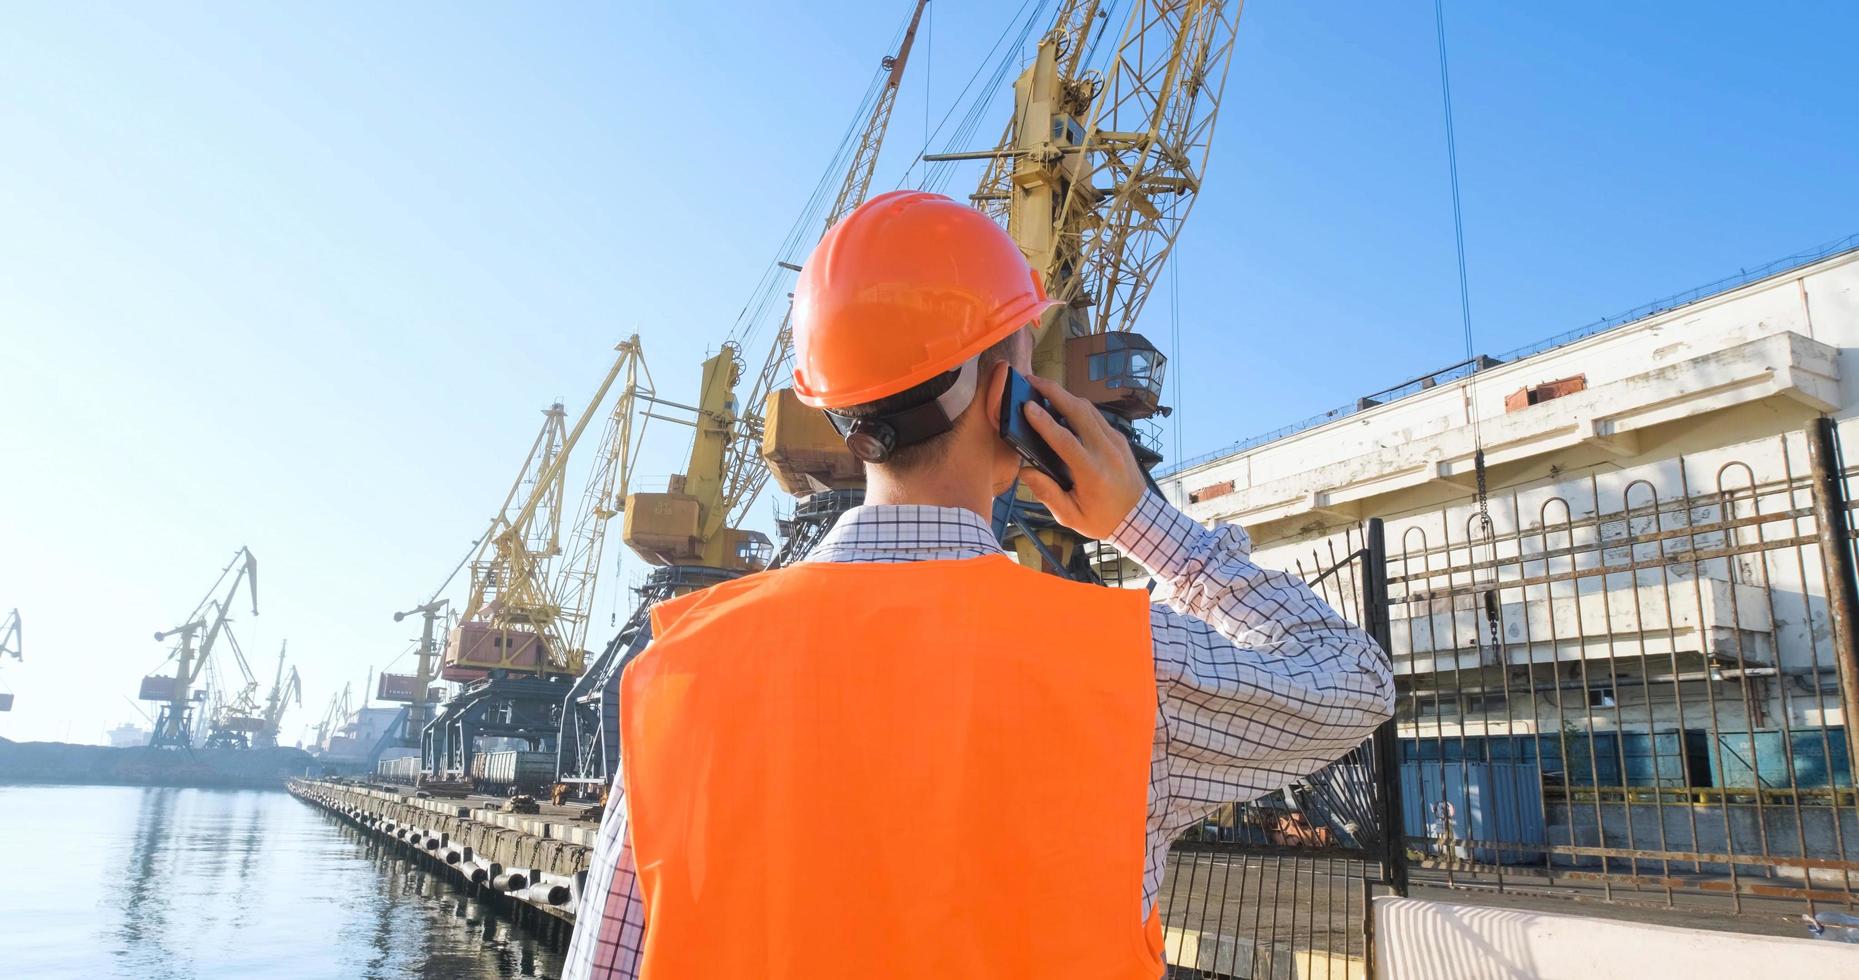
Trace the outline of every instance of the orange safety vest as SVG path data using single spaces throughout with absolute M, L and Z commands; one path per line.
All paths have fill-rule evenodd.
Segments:
M 1157 705 L 1146 594 L 1071 583 L 990 555 L 968 560 L 881 564 L 808 563 L 724 583 L 653 608 L 654 641 L 624 673 L 621 698 L 623 774 L 631 839 L 645 907 L 642 980 L 1041 978 L 1155 980 L 1163 973 L 1159 917 L 1141 907 L 1148 778 Z

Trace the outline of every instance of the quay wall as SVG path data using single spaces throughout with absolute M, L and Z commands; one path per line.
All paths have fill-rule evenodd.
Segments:
M 586 872 L 598 830 L 596 823 L 507 812 L 460 800 L 418 797 L 409 792 L 323 780 L 290 780 L 286 789 L 299 800 L 327 811 L 366 832 L 424 857 L 433 866 L 457 874 L 465 885 L 507 898 L 520 920 L 564 930 L 572 924 L 587 877 Z

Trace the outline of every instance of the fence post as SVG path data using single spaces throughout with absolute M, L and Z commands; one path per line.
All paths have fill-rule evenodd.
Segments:
M 1379 784 L 1384 860 L 1388 883 L 1396 895 L 1406 897 L 1408 890 L 1408 872 L 1403 821 L 1398 739 L 1395 722 L 1391 717 L 1379 727 L 1373 737 L 1376 765 L 1380 775 Z M 1367 566 L 1363 593 L 1365 626 L 1387 657 L 1392 672 L 1391 616 L 1387 576 L 1387 561 L 1384 524 L 1380 518 L 1371 518 L 1367 524 Z
M 1813 505 L 1816 518 L 1818 541 L 1827 577 L 1827 591 L 1848 756 L 1848 767 L 1859 786 L 1859 632 L 1859 580 L 1856 576 L 1840 455 L 1834 420 L 1825 416 L 1814 419 L 1806 431 Z

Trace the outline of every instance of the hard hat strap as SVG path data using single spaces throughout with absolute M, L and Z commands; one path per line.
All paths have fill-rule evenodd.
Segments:
M 971 357 L 961 366 L 956 380 L 948 389 L 932 400 L 892 411 L 859 416 L 845 415 L 829 409 L 826 415 L 854 455 L 867 462 L 882 463 L 890 459 L 897 449 L 924 442 L 950 430 L 954 422 L 972 402 L 978 388 L 978 361 Z

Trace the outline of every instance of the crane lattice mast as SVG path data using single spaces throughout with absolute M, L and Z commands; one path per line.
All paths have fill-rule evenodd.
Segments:
M 1144 0 L 1135 5 L 1105 70 L 1089 66 L 1092 25 L 1101 15 L 1097 0 L 1067 3 L 1016 87 L 1016 110 L 983 175 L 973 200 L 1007 227 L 1056 297 L 1071 304 L 1064 332 L 1048 332 L 1035 368 L 1042 374 L 1067 381 L 1061 346 L 1071 337 L 1132 330 L 1202 187 L 1242 4 L 1210 0 Z
M 929 156 L 928 160 L 986 159 L 974 203 L 1003 224 L 1061 306 L 1048 314 L 1034 351 L 1033 370 L 1095 403 L 1125 433 L 1145 468 L 1161 461 L 1160 453 L 1146 444 L 1134 422 L 1171 411 L 1160 404 L 1165 357 L 1134 328 L 1203 185 L 1219 104 L 1234 47 L 1240 3 L 1220 0 L 1137 0 L 1103 68 L 1092 58 L 1107 26 L 1099 0 L 1066 1 L 1014 88 L 1016 107 L 994 150 Z M 1040 507 L 1028 504 L 1012 541 L 1021 561 L 1092 579 L 1096 574 L 1078 562 L 1077 537 L 1057 527 Z

